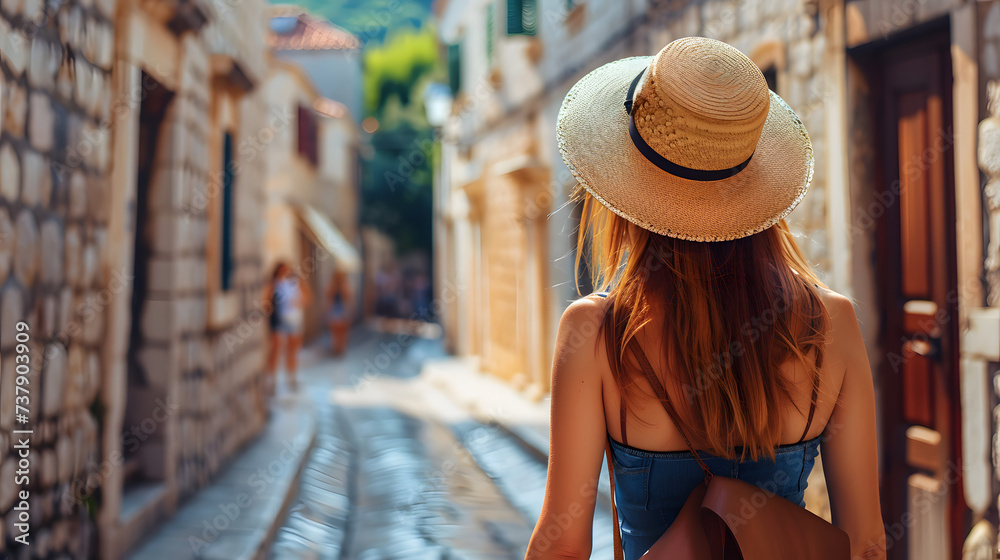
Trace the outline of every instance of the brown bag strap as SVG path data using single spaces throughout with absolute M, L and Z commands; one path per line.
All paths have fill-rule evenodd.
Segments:
M 619 389 L 620 395 L 620 427 L 622 442 L 626 445 L 628 445 L 627 430 L 627 405 L 623 390 Z
M 688 447 L 696 457 L 703 470 L 707 469 L 695 451 L 679 422 L 676 412 L 668 398 L 667 393 L 637 341 L 633 339 L 629 344 L 630 349 L 635 357 L 647 380 L 658 398 L 685 441 Z M 816 412 L 820 382 L 818 373 L 813 380 L 810 401 L 810 406 L 807 416 L 807 421 L 803 431 L 797 443 L 804 441 L 811 427 Z M 624 433 L 624 419 L 625 413 L 623 407 L 622 416 L 623 435 Z M 817 371 L 821 366 L 821 361 L 816 362 Z
M 694 447 L 684 430 L 678 415 L 669 399 L 665 388 L 655 373 L 645 354 L 639 346 L 638 341 L 633 338 L 629 343 L 629 348 L 635 358 L 658 399 L 684 440 L 686 445 L 705 474 L 706 483 L 714 476 L 701 458 L 698 452 Z
M 606 458 L 608 469 L 611 492 L 611 501 L 613 525 L 614 557 L 615 560 L 624 560 L 618 516 L 615 500 L 615 488 L 614 471 L 611 447 L 610 442 L 610 435 L 606 442 Z
M 637 340 L 633 338 L 628 345 L 639 366 L 661 404 L 676 427 L 697 462 L 704 472 L 706 484 L 712 479 L 713 475 L 685 433 L 677 413 L 669 399 L 668 394 L 656 374 Z M 618 516 L 615 498 L 615 485 L 610 433 L 606 441 L 606 458 L 610 480 L 613 527 L 614 555 L 615 560 L 624 560 Z M 818 373 L 813 380 L 809 410 L 806 425 L 798 442 L 804 441 L 811 427 L 816 411 L 820 379 Z M 623 393 L 620 402 L 620 428 L 623 442 L 627 445 L 626 424 L 626 403 Z M 605 318 L 605 327 L 615 327 L 610 309 Z M 822 364 L 818 360 L 816 364 L 817 372 Z M 720 523 L 719 530 L 723 528 Z M 725 534 L 723 529 L 723 539 Z

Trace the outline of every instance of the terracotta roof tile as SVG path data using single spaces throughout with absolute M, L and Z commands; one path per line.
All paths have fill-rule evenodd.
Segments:
M 284 5 L 273 6 L 269 13 L 272 23 L 272 29 L 268 36 L 269 46 L 276 50 L 345 50 L 356 49 L 360 47 L 360 41 L 351 33 L 330 23 L 317 18 L 298 6 Z M 275 19 L 295 18 L 294 26 L 290 25 L 286 29 L 274 24 Z

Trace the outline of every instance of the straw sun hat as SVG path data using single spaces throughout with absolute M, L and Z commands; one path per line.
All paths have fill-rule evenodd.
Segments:
M 672 41 L 655 56 L 628 58 L 605 64 L 581 79 L 567 94 L 558 116 L 557 133 L 560 152 L 573 175 L 590 194 L 617 214 L 646 229 L 667 236 L 696 241 L 732 240 L 763 231 L 787 215 L 805 195 L 813 176 L 813 155 L 810 139 L 800 119 L 779 96 L 769 90 L 762 73 L 748 57 L 727 44 L 707 38 L 691 37 Z

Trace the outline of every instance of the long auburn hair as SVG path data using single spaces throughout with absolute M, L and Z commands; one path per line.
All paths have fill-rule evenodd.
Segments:
M 608 293 L 611 304 L 601 329 L 613 375 L 627 402 L 635 398 L 636 381 L 645 375 L 627 350 L 641 328 L 652 321 L 651 304 L 656 302 L 662 310 L 663 330 L 669 375 L 657 373 L 684 419 L 679 427 L 719 457 L 736 458 L 735 447 L 742 447 L 739 458 L 773 457 L 782 434 L 782 405 L 792 402 L 793 385 L 778 369 L 790 359 L 801 363 L 817 388 L 828 322 L 827 312 L 819 296 L 818 286 L 824 286 L 802 254 L 784 220 L 757 234 L 731 241 L 697 242 L 663 236 L 644 229 L 613 213 L 578 185 L 572 197 L 583 202 L 576 252 L 577 279 L 585 256 L 594 288 Z

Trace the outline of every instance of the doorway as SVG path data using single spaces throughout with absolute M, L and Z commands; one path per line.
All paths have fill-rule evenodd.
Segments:
M 153 249 L 154 224 L 150 212 L 150 193 L 158 162 L 157 156 L 161 127 L 174 94 L 144 71 L 141 76 L 142 94 L 139 109 L 139 123 L 137 157 L 137 173 L 133 260 L 133 287 L 131 305 L 131 322 L 127 360 L 127 372 L 126 410 L 122 428 L 123 484 L 126 491 L 144 484 L 163 480 L 165 467 L 166 426 L 150 413 L 159 409 L 161 414 L 167 403 L 166 385 L 161 379 L 159 384 L 151 381 L 151 372 L 146 370 L 146 364 L 155 361 L 142 355 L 151 352 L 161 357 L 160 365 L 167 368 L 170 362 L 162 357 L 168 355 L 169 348 L 166 342 L 148 340 L 144 333 L 143 314 L 151 298 L 165 296 L 151 293 L 149 282 L 149 267 Z M 168 184 L 159 188 L 169 188 Z
M 881 318 L 878 344 L 882 359 L 878 369 L 883 517 L 886 527 L 889 559 L 961 559 L 961 545 L 969 523 L 962 494 L 958 368 L 957 281 L 953 155 L 951 46 L 947 19 L 908 30 L 904 36 L 857 49 L 851 55 L 865 70 L 871 90 L 876 169 L 869 212 L 876 225 L 873 260 Z

